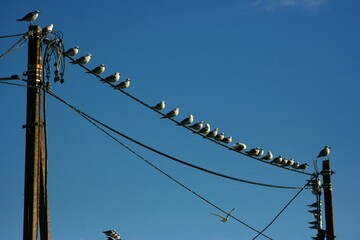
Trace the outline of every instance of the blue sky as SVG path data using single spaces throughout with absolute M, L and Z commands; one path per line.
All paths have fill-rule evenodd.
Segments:
M 131 78 L 131 86 L 126 91 L 150 105 L 166 100 L 166 112 L 180 107 L 179 121 L 193 113 L 196 122 L 202 120 L 251 148 L 257 146 L 310 165 L 307 173 L 314 173 L 313 159 L 326 144 L 333 148 L 330 157 L 333 170 L 333 195 L 336 236 L 342 239 L 352 239 L 357 235 L 360 224 L 356 217 L 359 213 L 360 189 L 354 183 L 360 165 L 354 153 L 360 143 L 359 111 L 360 43 L 359 15 L 360 5 L 358 1 L 310 0 L 206 1 L 61 1 L 4 1 L 0 10 L 1 36 L 27 32 L 28 24 L 14 20 L 37 8 L 41 13 L 35 23 L 43 27 L 53 23 L 54 29 L 63 33 L 65 48 L 80 46 L 80 56 L 90 53 L 94 56 L 87 66 L 92 68 L 102 63 L 106 65 L 104 77 L 120 70 L 123 79 Z M 209 213 L 221 213 L 215 208 L 169 179 L 94 127 L 65 105 L 48 96 L 47 111 L 49 154 L 49 195 L 52 238 L 86 240 L 105 239 L 102 230 L 116 229 L 127 239 L 252 239 L 256 233 L 233 219 L 224 224 Z M 141 142 L 182 160 L 205 168 L 241 179 L 275 185 L 304 187 L 308 176 L 268 165 L 231 151 L 190 132 L 168 120 L 160 120 L 160 115 L 146 108 L 132 99 L 102 83 L 79 67 L 66 63 L 65 84 L 53 83 L 51 90 L 68 102 L 100 121 Z M 143 157 L 203 197 L 225 210 L 235 209 L 234 216 L 257 230 L 262 230 L 296 194 L 298 190 L 267 188 L 224 179 L 181 165 L 119 137 L 121 141 Z M 22 239 L 25 136 L 23 125 L 26 119 L 26 88 L 0 84 L 0 150 L 0 206 L 0 238 Z M 264 233 L 274 239 L 310 239 L 316 232 L 308 228 L 308 222 L 314 220 L 306 205 L 315 202 L 315 196 L 305 189 Z M 27 43 L 19 50 L 0 59 L 0 77 L 23 73 L 27 67 Z M 16 42 L 17 38 L 0 39 L 0 55 Z

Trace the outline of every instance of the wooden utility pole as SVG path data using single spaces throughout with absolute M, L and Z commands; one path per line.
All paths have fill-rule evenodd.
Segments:
M 324 200 L 325 206 L 325 212 L 326 232 L 326 239 L 329 240 L 334 240 L 336 239 L 334 231 L 334 221 L 333 212 L 332 193 L 332 189 L 331 176 L 333 173 L 330 166 L 330 160 L 328 159 L 323 161 L 323 164 L 321 174 L 323 177 Z
M 47 160 L 44 151 L 44 142 L 43 123 L 41 119 L 41 91 L 42 63 L 42 29 L 38 26 L 29 25 L 28 55 L 27 87 L 27 105 L 26 124 L 24 127 L 26 131 L 25 176 L 24 193 L 24 209 L 23 240 L 38 240 L 38 227 L 40 221 L 40 227 L 41 239 L 50 240 L 49 216 L 47 202 L 47 182 L 46 178 L 47 174 Z

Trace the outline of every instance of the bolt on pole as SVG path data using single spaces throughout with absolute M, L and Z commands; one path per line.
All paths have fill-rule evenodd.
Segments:
M 38 26 L 30 25 L 29 30 L 28 55 L 27 86 L 27 105 L 26 124 L 24 127 L 26 130 L 25 176 L 24 193 L 24 210 L 23 233 L 23 240 L 37 240 L 38 235 L 39 213 L 40 179 L 40 137 L 41 125 L 42 125 L 40 113 L 41 97 L 41 88 L 40 90 L 42 71 L 42 58 L 41 39 L 42 29 Z
M 321 174 L 323 177 L 324 200 L 325 206 L 325 212 L 326 232 L 326 239 L 329 240 L 334 240 L 336 239 L 334 231 L 334 219 L 333 212 L 332 193 L 332 189 L 331 176 L 333 173 L 330 166 L 330 160 L 328 159 L 323 161 L 323 164 Z

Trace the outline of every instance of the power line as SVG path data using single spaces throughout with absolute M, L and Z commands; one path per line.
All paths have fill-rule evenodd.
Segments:
M 132 153 L 149 165 L 170 179 L 194 195 L 220 211 L 226 214 L 227 214 L 227 212 L 212 202 L 191 189 L 184 184 L 167 173 L 143 157 L 135 151 L 126 145 L 100 126 L 100 124 L 96 120 L 72 106 L 66 104 L 74 110 L 92 124 L 101 131 L 107 135 L 125 148 Z M 256 232 L 260 235 L 262 235 L 269 239 L 273 239 L 266 235 L 247 224 L 239 219 L 231 215 L 228 216 L 230 216 L 238 222 Z M 64 103 L 62 100 L 57 97 L 59 96 L 54 96 L 52 92 L 50 93 L 49 91 L 49 94 Z
M 106 83 L 115 89 L 118 90 L 127 96 L 131 98 L 142 105 L 155 112 L 163 116 L 177 124 L 179 124 L 179 122 L 174 119 L 170 118 L 168 118 L 161 112 L 156 110 L 151 106 L 138 98 L 130 94 L 122 89 L 119 89 L 115 88 L 115 86 L 108 82 L 104 81 L 104 78 L 103 78 L 97 74 L 93 73 L 90 69 L 83 65 L 77 62 L 73 57 L 66 55 L 65 56 L 67 57 L 87 71 L 91 73 L 102 81 L 102 82 Z M 215 143 L 232 151 L 243 155 L 261 162 L 284 169 L 298 173 L 311 176 L 313 174 L 297 170 L 296 169 L 286 168 L 282 166 L 273 164 L 262 159 L 258 158 L 254 156 L 251 156 L 243 152 L 234 150 L 234 149 L 226 145 L 214 140 L 210 138 L 204 138 Z M 182 125 L 182 127 L 183 127 L 195 134 L 199 135 L 203 138 L 205 137 L 198 132 L 186 126 Z
M 20 34 L 16 34 L 10 35 L 0 36 L 0 39 L 5 38 L 10 38 L 14 37 L 21 36 L 25 35 L 27 33 L 22 33 Z
M 153 148 L 146 145 L 118 131 L 99 121 L 85 113 L 80 110 L 67 102 L 58 96 L 50 90 L 47 90 L 48 93 L 56 99 L 63 103 L 82 116 L 84 116 L 88 119 L 90 119 L 111 131 L 127 139 L 132 142 L 145 148 L 149 150 L 165 157 L 174 161 L 201 171 L 224 178 L 236 181 L 255 185 L 267 187 L 287 189 L 301 189 L 301 187 L 297 187 L 283 186 L 267 184 L 250 181 L 233 177 L 209 170 L 189 163 L 179 159 L 171 156 Z
M 305 184 L 295 195 L 283 208 L 274 218 L 261 232 L 262 233 L 257 233 L 259 234 L 255 236 L 252 240 L 254 240 L 259 236 L 274 223 L 276 219 L 280 216 L 291 203 L 306 187 L 307 185 L 308 187 L 309 182 Z M 314 175 L 310 180 L 310 181 L 314 178 L 316 177 Z
M 0 59 L 5 56 L 19 49 L 25 44 L 28 37 L 27 33 L 26 35 L 25 33 L 18 41 L 2 54 L 0 55 Z

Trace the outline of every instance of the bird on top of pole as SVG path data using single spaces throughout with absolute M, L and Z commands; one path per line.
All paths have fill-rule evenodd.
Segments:
M 39 10 L 35 10 L 35 11 L 29 13 L 24 16 L 23 18 L 17 19 L 17 21 L 25 21 L 30 23 L 31 26 L 32 24 L 32 22 L 36 20 L 38 17 L 40 12 Z

